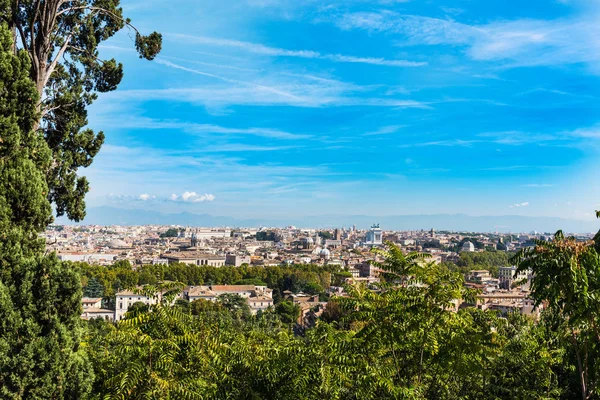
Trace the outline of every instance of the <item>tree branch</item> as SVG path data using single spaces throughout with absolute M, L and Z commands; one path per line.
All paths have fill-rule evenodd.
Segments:
M 79 10 L 85 10 L 96 11 L 102 13 L 111 17 L 116 20 L 123 22 L 126 25 L 131 28 L 137 33 L 141 35 L 137 28 L 134 26 L 124 18 L 116 14 L 105 9 L 100 7 L 88 6 L 81 6 L 77 7 L 70 7 L 63 10 L 57 13 L 57 17 L 70 11 Z

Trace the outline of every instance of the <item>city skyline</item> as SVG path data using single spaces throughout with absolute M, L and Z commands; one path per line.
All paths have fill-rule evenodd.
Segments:
M 295 2 L 280 0 L 238 0 L 226 3 L 184 1 L 177 9 L 157 0 L 125 4 L 127 13 L 142 31 L 156 29 L 164 34 L 163 50 L 153 63 L 139 60 L 132 46 L 131 33 L 122 32 L 101 47 L 101 57 L 114 57 L 124 64 L 125 78 L 117 91 L 102 96 L 89 110 L 90 127 L 107 132 L 106 143 L 90 168 L 82 172 L 92 182 L 87 201 L 90 208 L 107 205 L 172 213 L 182 212 L 252 218 L 315 215 L 334 213 L 392 215 L 449 213 L 453 214 L 546 216 L 591 220 L 600 203 L 600 194 L 592 172 L 598 163 L 596 140 L 600 135 L 595 94 L 600 74 L 596 23 L 600 7 L 592 1 L 540 1 L 485 4 L 470 2 L 365 1 Z

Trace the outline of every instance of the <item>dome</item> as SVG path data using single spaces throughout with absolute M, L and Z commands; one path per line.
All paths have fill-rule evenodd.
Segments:
M 331 253 L 328 249 L 324 248 L 319 253 L 319 255 L 320 257 L 328 259 L 330 257 Z
M 115 249 L 116 248 L 126 248 L 130 246 L 124 241 L 120 239 L 113 239 L 108 243 L 108 247 L 111 248 Z

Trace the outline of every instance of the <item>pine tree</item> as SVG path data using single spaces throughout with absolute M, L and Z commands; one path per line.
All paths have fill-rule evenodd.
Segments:
M 13 53 L 11 36 L 5 25 L 0 27 L 0 231 L 0 341 L 0 397 L 17 399 L 82 398 L 89 392 L 93 376 L 90 365 L 80 346 L 81 321 L 80 312 L 81 285 L 77 273 L 61 264 L 55 255 L 44 256 L 44 242 L 37 237 L 51 219 L 51 207 L 47 197 L 48 186 L 44 172 L 52 162 L 52 153 L 42 135 L 33 130 L 38 117 L 36 107 L 39 97 L 29 76 L 30 64 L 25 52 Z
M 102 298 L 104 295 L 104 288 L 97 278 L 93 277 L 88 281 L 87 285 L 84 289 L 83 294 L 85 297 L 96 298 Z
M 21 50 L 29 57 L 28 74 L 41 101 L 35 103 L 36 116 L 32 126 L 33 131 L 42 134 L 52 154 L 52 162 L 44 167 L 48 186 L 47 197 L 54 205 L 58 216 L 66 214 L 71 220 L 81 220 L 85 215 L 84 197 L 90 188 L 86 177 L 78 176 L 78 169 L 88 167 L 102 146 L 105 134 L 87 129 L 87 107 L 97 98 L 98 94 L 115 90 L 123 77 L 123 66 L 114 59 L 103 60 L 99 57 L 98 46 L 126 26 L 135 32 L 135 46 L 141 58 L 152 60 L 162 48 L 162 36 L 155 32 L 144 37 L 123 14 L 118 0 L 0 0 L 0 21 L 6 22 L 14 37 L 11 47 L 14 55 Z

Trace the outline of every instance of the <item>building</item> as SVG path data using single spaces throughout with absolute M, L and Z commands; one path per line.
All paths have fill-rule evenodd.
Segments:
M 272 293 L 272 289 L 265 286 L 245 285 L 212 285 L 210 286 L 190 286 L 184 290 L 184 296 L 190 301 L 201 300 L 216 301 L 219 296 L 226 294 L 234 294 L 246 299 L 250 308 L 252 313 L 255 314 L 260 310 L 264 310 L 273 305 Z
M 510 313 L 514 312 L 518 312 L 525 315 L 530 315 L 537 318 L 544 307 L 540 303 L 539 307 L 535 307 L 535 302 L 530 298 L 523 294 L 515 294 L 511 292 L 502 293 L 487 295 L 481 295 L 477 296 L 478 303 L 477 307 L 483 310 L 494 310 L 499 311 L 501 315 L 505 316 Z
M 167 260 L 168 264 L 178 263 L 182 263 L 201 266 L 202 265 L 217 267 L 221 267 L 225 265 L 226 259 L 225 257 L 205 253 L 193 252 L 182 252 L 176 253 L 164 254 L 160 257 Z
M 512 283 L 527 280 L 521 286 L 528 288 L 532 277 L 532 273 L 530 270 L 522 271 L 517 274 L 516 273 L 517 268 L 514 266 L 509 267 L 499 267 L 499 275 L 500 287 L 504 289 L 511 289 Z
M 366 236 L 365 241 L 365 245 L 370 246 L 375 246 L 382 245 L 383 241 L 383 236 L 382 231 L 379 226 L 379 224 L 374 224 L 367 233 Z
M 107 321 L 114 321 L 115 313 L 114 311 L 107 309 L 98 308 L 94 307 L 91 307 L 84 309 L 80 317 L 85 320 L 89 320 L 99 318 L 101 318 Z
M 250 265 L 251 263 L 251 257 L 246 255 L 227 254 L 225 260 L 225 265 L 238 267 L 242 265 L 242 264 L 246 264 Z
M 78 252 L 61 252 L 57 254 L 59 260 L 63 261 L 82 262 L 86 262 L 90 264 L 109 264 L 116 260 L 118 255 L 113 253 L 100 253 Z
M 152 297 L 148 297 L 134 292 L 130 290 L 125 290 L 120 292 L 116 293 L 116 297 L 115 304 L 116 308 L 114 314 L 114 320 L 117 321 L 123 319 L 124 315 L 133 304 L 137 302 L 141 302 L 148 305 L 152 304 L 156 304 L 157 298 Z
M 102 298 L 93 298 L 83 297 L 82 300 L 82 307 L 84 310 L 90 308 L 101 308 Z
M 464 242 L 461 248 L 461 252 L 473 252 L 475 251 L 475 247 L 473 243 L 469 241 L 465 241 L 467 242 Z
M 218 238 L 227 238 L 231 237 L 231 230 L 227 228 L 222 229 L 198 228 L 196 229 L 186 230 L 183 237 L 189 237 L 193 239 L 197 242 L 201 240 L 213 239 Z
M 489 271 L 487 270 L 472 270 L 467 278 L 468 282 L 473 282 L 478 284 L 482 284 L 486 281 L 492 279 L 492 277 Z

